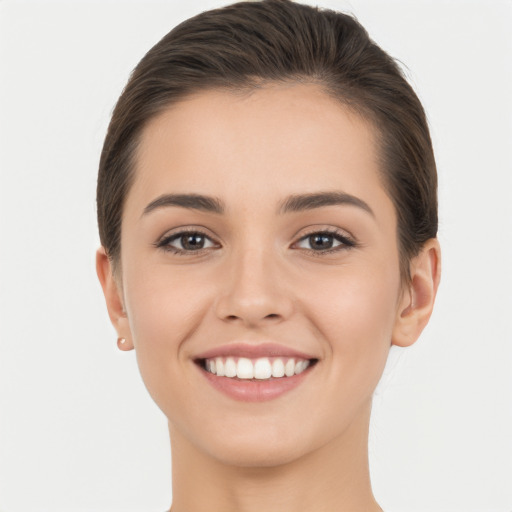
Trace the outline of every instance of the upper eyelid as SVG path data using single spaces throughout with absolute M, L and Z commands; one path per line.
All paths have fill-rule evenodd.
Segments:
M 302 240 L 314 234 L 326 233 L 334 236 L 337 235 L 343 238 L 349 239 L 356 244 L 357 239 L 347 230 L 335 227 L 326 227 L 312 226 L 305 232 L 301 233 L 302 229 L 294 235 L 294 239 L 298 240 Z
M 307 229 L 307 232 L 300 234 L 300 239 L 316 233 L 328 233 L 334 235 L 344 235 L 348 238 L 355 238 L 351 233 L 344 229 L 335 227 L 328 227 L 310 226 L 305 228 L 302 228 L 295 233 L 292 238 L 296 238 L 303 229 Z M 190 226 L 182 226 L 168 230 L 157 239 L 161 240 L 186 233 L 199 233 L 211 238 L 220 238 L 210 234 L 210 230 L 202 226 Z
M 157 249 L 167 252 L 171 252 L 177 255 L 190 255 L 188 256 L 203 254 L 207 251 L 217 248 L 221 246 L 214 238 L 208 235 L 201 230 L 195 229 L 182 229 L 173 233 L 165 234 L 153 244 Z M 181 238 L 187 234 L 197 234 L 202 236 L 210 241 L 213 247 L 205 247 L 194 250 L 188 250 L 184 248 L 173 247 L 172 243 Z
M 297 245 L 305 241 L 313 235 L 318 234 L 326 234 L 332 236 L 340 244 L 334 247 L 323 250 L 314 250 L 319 253 L 332 251 L 342 247 L 350 248 L 357 247 L 358 243 L 350 237 L 339 234 L 323 231 L 325 232 L 314 232 L 307 235 L 303 236 L 293 243 L 292 247 Z M 304 250 L 310 250 L 309 248 Z
M 199 234 L 209 239 L 214 242 L 218 243 L 217 240 L 219 238 L 211 234 L 210 234 L 209 230 L 203 227 L 197 226 L 192 226 L 188 227 L 179 227 L 168 230 L 162 235 L 156 241 L 155 245 L 159 245 L 163 242 L 176 239 L 185 234 Z

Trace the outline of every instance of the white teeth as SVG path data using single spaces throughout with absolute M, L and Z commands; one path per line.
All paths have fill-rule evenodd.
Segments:
M 233 358 L 229 356 L 226 360 L 224 368 L 225 376 L 228 377 L 235 377 L 237 374 L 237 366 Z
M 256 361 L 254 368 L 254 377 L 257 379 L 269 379 L 272 375 L 272 367 L 270 362 L 268 358 L 261 358 Z
M 285 367 L 285 375 L 288 377 L 290 377 L 294 375 L 295 371 L 295 360 L 293 359 L 289 359 L 286 364 Z
M 250 359 L 245 358 L 241 358 L 238 360 L 236 374 L 238 378 L 243 379 L 250 379 L 254 378 L 254 367 Z
M 217 376 L 225 376 L 224 363 L 222 359 L 222 358 L 219 357 L 215 359 L 215 367 Z
M 295 374 L 299 374 L 303 372 L 309 365 L 309 361 L 303 360 L 302 361 L 298 361 L 295 366 Z
M 207 361 L 207 367 L 208 371 L 212 373 L 216 373 L 216 364 L 215 360 L 211 359 Z
M 285 374 L 285 367 L 283 362 L 282 359 L 275 359 L 272 364 L 272 377 L 276 378 L 283 377 Z
M 244 379 L 249 380 L 253 379 L 264 380 L 271 378 L 276 378 L 289 377 L 300 374 L 310 365 L 310 361 L 301 359 L 297 361 L 293 358 L 259 358 L 255 361 L 248 358 L 241 358 L 229 357 L 225 359 L 221 357 L 205 360 L 205 370 L 220 377 L 224 377 Z

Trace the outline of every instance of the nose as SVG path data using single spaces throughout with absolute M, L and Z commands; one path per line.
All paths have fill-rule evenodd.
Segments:
M 251 328 L 255 328 L 272 323 L 278 323 L 290 317 L 293 311 L 293 300 L 287 284 L 286 272 L 283 266 L 271 252 L 263 249 L 246 251 L 226 261 L 225 268 L 219 278 L 222 283 L 215 305 L 215 312 L 218 318 L 226 322 L 238 323 Z

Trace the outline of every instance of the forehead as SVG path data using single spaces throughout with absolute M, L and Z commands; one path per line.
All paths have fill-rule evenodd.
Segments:
M 374 130 L 368 122 L 326 94 L 317 84 L 281 84 L 265 86 L 242 95 L 223 90 L 209 90 L 192 95 L 170 107 L 150 121 L 142 133 L 136 160 L 136 176 L 130 195 L 141 203 L 139 207 L 163 193 L 202 193 L 234 200 L 244 198 L 245 202 L 253 198 L 278 201 L 283 194 L 296 194 L 333 189 L 356 195 L 371 196 L 372 191 L 383 192 L 380 182 Z

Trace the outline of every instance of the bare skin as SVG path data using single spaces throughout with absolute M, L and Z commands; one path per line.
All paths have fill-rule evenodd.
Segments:
M 141 374 L 151 395 L 168 419 L 172 454 L 173 482 L 173 512 L 303 512 L 375 512 L 381 510 L 371 491 L 367 450 L 371 397 L 381 375 L 391 345 L 408 346 L 415 342 L 430 317 L 439 280 L 440 258 L 437 240 L 429 240 L 411 264 L 411 283 L 400 280 L 396 214 L 380 178 L 373 127 L 325 95 L 317 85 L 271 85 L 242 96 L 223 91 L 205 91 L 175 105 L 151 121 L 144 130 L 137 157 L 136 178 L 126 200 L 122 223 L 121 270 L 115 277 L 104 251 L 98 250 L 97 267 L 111 319 L 127 350 L 135 349 Z M 197 360 L 200 352 L 237 343 L 256 345 L 269 342 L 301 351 L 316 362 L 298 386 L 268 401 L 243 401 L 224 394 L 210 384 Z M 164 201 L 154 202 L 166 194 L 199 195 L 216 199 L 217 208 Z M 313 194 L 321 198 L 320 204 L 295 199 Z
M 360 422 L 354 423 L 345 435 L 296 461 L 273 467 L 239 467 L 222 464 L 205 457 L 176 432 L 171 431 L 171 436 L 175 441 L 172 453 L 173 468 L 178 469 L 173 472 L 173 504 L 171 512 L 180 512 L 209 510 L 207 503 L 215 504 L 213 510 L 222 510 L 251 512 L 257 509 L 275 511 L 285 510 L 331 512 L 338 511 L 381 511 L 371 492 L 367 456 L 367 439 L 364 435 L 368 423 L 365 417 Z M 340 465 L 340 454 L 351 463 Z

